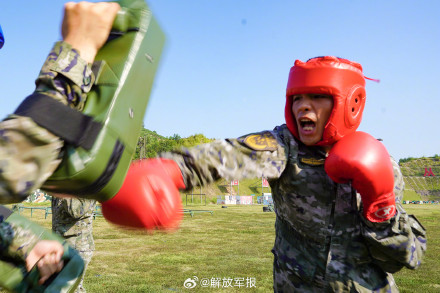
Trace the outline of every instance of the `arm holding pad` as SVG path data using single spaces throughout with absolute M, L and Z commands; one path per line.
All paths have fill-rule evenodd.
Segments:
M 164 45 L 165 37 L 159 26 L 153 17 L 144 0 L 119 0 L 121 10 L 113 23 L 113 29 L 107 42 L 99 51 L 92 67 L 95 77 L 95 82 L 88 95 L 80 116 L 73 110 L 59 108 L 68 106 L 52 104 L 48 113 L 59 111 L 58 117 L 49 122 L 43 120 L 52 119 L 51 115 L 37 115 L 39 111 L 30 111 L 28 106 L 20 105 L 19 110 L 32 114 L 26 114 L 45 127 L 66 141 L 62 161 L 57 169 L 43 185 L 42 189 L 46 190 L 53 194 L 65 194 L 83 198 L 95 199 L 103 203 L 104 216 L 109 220 L 120 225 L 148 228 L 176 226 L 181 218 L 181 201 L 178 189 L 168 192 L 157 192 L 141 188 L 150 184 L 153 180 L 138 184 L 139 190 L 123 187 L 134 179 L 142 180 L 152 168 L 139 167 L 136 163 L 132 168 L 134 175 L 126 179 L 132 157 L 136 147 L 159 59 Z M 155 197 L 162 205 L 150 204 L 150 199 Z M 41 95 L 36 97 L 42 101 L 47 99 Z
M 63 238 L 30 221 L 26 218 L 17 214 L 0 205 L 0 216 L 4 217 L 5 221 L 32 231 L 36 235 L 42 240 L 54 240 L 63 244 L 64 249 L 64 253 L 62 257 L 64 261 L 64 267 L 59 273 L 55 274 L 42 285 L 37 284 L 40 277 L 36 266 L 28 273 L 24 262 L 13 259 L 0 258 L 0 286 L 12 292 L 74 292 L 81 279 L 84 269 L 84 262 L 77 252 L 66 244 Z
M 52 193 L 70 194 L 78 197 L 94 199 L 102 202 L 113 197 L 121 187 L 136 147 L 146 109 L 165 39 L 163 33 L 144 0 L 122 0 L 118 2 L 121 8 L 114 22 L 112 31 L 106 44 L 99 50 L 92 68 L 95 75 L 95 83 L 88 95 L 81 113 L 60 103 L 55 104 L 42 94 L 32 95 L 18 108 L 16 114 L 31 117 L 39 124 L 60 137 L 66 142 L 63 153 L 62 163 L 41 188 Z M 41 115 L 42 104 L 46 107 L 44 111 L 50 115 Z

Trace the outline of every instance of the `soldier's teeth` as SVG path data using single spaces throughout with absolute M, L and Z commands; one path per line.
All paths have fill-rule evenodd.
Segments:
M 316 124 L 312 121 L 307 119 L 303 119 L 301 120 L 300 121 L 301 127 L 305 128 L 306 127 L 312 127 Z

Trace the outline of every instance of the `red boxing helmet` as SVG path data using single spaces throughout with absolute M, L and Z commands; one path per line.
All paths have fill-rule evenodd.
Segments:
M 301 94 L 324 94 L 333 96 L 333 108 L 324 130 L 322 140 L 315 145 L 331 145 L 346 135 L 356 131 L 361 121 L 362 115 L 366 100 L 365 79 L 362 70 L 362 66 L 358 63 L 344 59 L 330 56 L 312 58 L 306 62 L 296 60 L 294 65 L 290 70 L 286 93 L 285 117 L 287 126 L 290 131 L 295 137 L 299 139 L 297 124 L 292 112 L 292 95 Z

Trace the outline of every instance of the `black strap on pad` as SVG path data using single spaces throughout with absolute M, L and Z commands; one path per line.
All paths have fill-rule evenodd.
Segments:
M 68 143 L 76 147 L 80 146 L 87 150 L 91 149 L 102 127 L 102 124 L 93 120 L 93 118 L 65 105 L 49 96 L 39 93 L 34 93 L 26 98 L 19 106 L 16 110 L 14 114 L 21 116 L 29 117 L 39 125 L 45 128 Z

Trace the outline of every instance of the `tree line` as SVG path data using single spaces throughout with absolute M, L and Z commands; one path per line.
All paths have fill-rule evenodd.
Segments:
M 408 162 L 415 160 L 424 159 L 433 159 L 435 161 L 439 161 L 440 159 L 440 155 L 436 154 L 434 156 L 430 157 L 425 157 L 417 158 L 411 157 L 403 158 L 399 160 L 399 164 L 405 163 Z
M 177 133 L 172 136 L 168 137 L 161 136 L 154 131 L 142 128 L 139 138 L 135 153 L 133 159 L 148 158 L 154 158 L 161 152 L 171 151 L 172 150 L 181 147 L 192 147 L 201 144 L 210 142 L 215 139 L 206 138 L 203 134 L 197 134 L 184 138 L 180 137 Z

